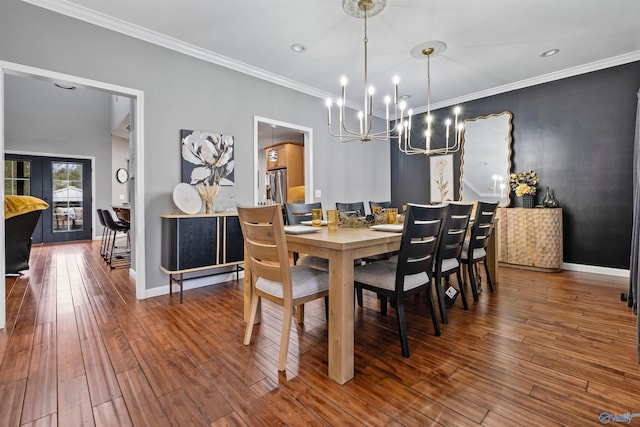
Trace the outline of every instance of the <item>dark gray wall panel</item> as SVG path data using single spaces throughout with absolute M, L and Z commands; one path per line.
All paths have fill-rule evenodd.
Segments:
M 535 170 L 540 178 L 538 201 L 542 200 L 545 186 L 552 188 L 564 211 L 564 262 L 627 269 L 629 265 L 632 210 L 632 165 L 637 93 L 640 88 L 640 62 L 632 63 L 469 102 L 464 104 L 464 116 L 468 118 L 505 111 L 513 112 L 513 171 Z M 406 156 L 398 151 L 397 146 L 391 145 L 391 178 L 392 200 L 395 206 L 409 201 L 424 202 L 429 200 L 429 165 L 423 156 Z M 456 154 L 456 182 L 459 174 L 459 158 Z M 512 198 L 515 206 L 521 206 L 521 199 Z M 413 123 L 421 123 L 421 116 Z

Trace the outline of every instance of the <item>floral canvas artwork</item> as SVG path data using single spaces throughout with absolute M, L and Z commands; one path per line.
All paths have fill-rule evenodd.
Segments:
M 234 185 L 234 137 L 230 135 L 225 135 L 202 131 L 182 129 L 181 134 L 182 174 L 182 182 L 194 185 L 202 184 L 213 185 Z
M 430 187 L 431 203 L 437 203 L 455 199 L 454 198 L 453 178 L 453 157 L 452 153 L 447 155 L 433 156 L 430 157 Z

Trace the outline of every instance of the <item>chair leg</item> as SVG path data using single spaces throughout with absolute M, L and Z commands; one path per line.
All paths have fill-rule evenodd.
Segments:
M 382 316 L 386 316 L 387 314 L 387 298 L 386 296 L 378 295 L 378 297 L 380 301 L 380 312 Z
M 359 307 L 363 307 L 363 292 L 361 287 L 356 285 L 355 290 L 357 303 Z
M 474 265 L 474 263 L 469 260 L 468 269 L 468 274 L 471 287 L 473 296 L 474 303 L 479 301 L 478 295 L 478 291 L 475 278 Z
M 251 300 L 250 314 L 246 328 L 243 343 L 245 345 L 250 345 L 251 337 L 257 311 L 259 300 L 260 302 L 260 297 L 254 295 Z
M 460 269 L 459 268 L 456 272 L 457 279 L 460 289 L 460 294 L 463 304 L 464 310 L 468 310 L 468 304 L 466 298 L 465 286 L 464 286 L 461 275 Z
M 487 282 L 489 286 L 490 292 L 493 293 L 493 287 L 491 279 L 489 272 L 488 264 L 486 258 L 483 261 L 485 271 L 487 279 Z
M 477 261 L 475 264 L 474 262 L 474 269 L 476 281 L 476 287 L 478 291 L 478 293 L 481 293 L 482 291 L 482 277 L 481 277 Z
M 436 292 L 439 306 L 440 310 L 441 320 L 443 324 L 447 324 L 448 322 L 444 298 L 444 293 L 442 287 L 442 278 L 440 273 L 436 273 L 435 284 Z
M 396 313 L 399 333 L 400 337 L 402 353 L 403 357 L 408 358 L 409 356 L 409 350 L 407 332 L 406 327 L 404 306 L 404 302 L 401 299 L 396 301 Z
M 299 324 L 303 324 L 304 322 L 304 304 L 301 304 L 296 307 L 297 309 L 297 321 Z
M 113 239 L 112 239 L 110 251 L 108 260 L 107 262 L 112 269 L 113 269 L 113 264 L 112 266 L 114 248 L 117 246 L 115 244 L 117 236 L 117 231 L 114 230 L 113 233 Z
M 432 295 L 431 287 L 430 286 L 426 293 L 427 295 L 427 303 L 430 313 L 435 333 L 436 336 L 440 336 L 441 334 L 436 313 L 436 311 Z
M 278 365 L 278 371 L 284 371 L 286 368 L 286 363 L 287 359 L 289 342 L 291 325 L 293 314 L 293 307 L 289 304 L 285 303 L 284 309 L 283 320 L 283 325 L 281 333 L 281 340 L 279 356 Z

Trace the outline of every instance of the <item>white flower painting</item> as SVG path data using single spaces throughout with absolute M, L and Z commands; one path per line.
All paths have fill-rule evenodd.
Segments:
M 454 186 L 453 179 L 453 155 L 449 154 L 448 155 L 430 156 L 430 187 L 431 203 L 438 203 L 453 199 Z
M 181 134 L 182 170 L 182 182 L 194 185 L 207 183 L 211 185 L 234 185 L 234 137 L 230 135 L 225 135 L 202 131 L 182 129 Z

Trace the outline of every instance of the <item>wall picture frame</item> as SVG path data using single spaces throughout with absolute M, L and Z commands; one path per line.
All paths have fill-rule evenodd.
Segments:
M 454 199 L 454 184 L 453 161 L 453 154 L 447 154 L 445 155 L 430 156 L 430 198 L 432 203 L 440 203 Z
M 207 182 L 212 185 L 231 186 L 235 184 L 234 163 L 234 139 L 233 135 L 228 135 L 205 131 L 180 129 L 182 165 L 182 182 L 194 185 Z

